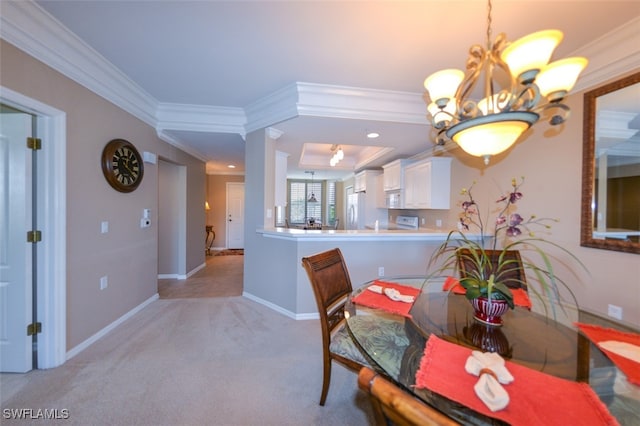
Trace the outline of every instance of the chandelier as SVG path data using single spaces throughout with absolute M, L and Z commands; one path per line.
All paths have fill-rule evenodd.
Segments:
M 331 146 L 331 148 L 332 156 L 330 160 L 330 165 L 331 167 L 335 167 L 344 157 L 344 153 L 341 146 L 335 145 L 335 144 Z
M 552 53 L 564 36 L 560 30 L 546 30 L 530 34 L 511 43 L 507 42 L 505 33 L 501 33 L 491 45 L 491 0 L 488 0 L 488 11 L 486 41 L 486 48 L 478 44 L 471 46 L 465 72 L 455 69 L 441 70 L 427 77 L 423 83 L 428 94 L 427 108 L 433 129 L 437 132 L 436 143 L 442 145 L 451 139 L 470 155 L 484 158 L 484 163 L 488 166 L 490 156 L 500 153 L 512 146 L 524 132 L 537 122 L 542 114 L 549 117 L 549 123 L 554 126 L 562 123 L 569 117 L 569 107 L 561 102 L 572 88 L 588 61 L 582 57 L 573 57 L 549 63 Z M 480 81 L 484 86 L 476 89 Z M 483 91 L 476 97 L 478 89 Z

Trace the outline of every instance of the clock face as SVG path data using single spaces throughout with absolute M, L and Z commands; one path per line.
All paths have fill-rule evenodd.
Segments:
M 105 147 L 102 154 L 102 168 L 106 179 L 112 187 L 121 192 L 130 192 L 136 189 L 139 185 L 143 176 L 144 168 L 141 156 L 135 147 L 128 141 L 121 139 L 116 139 L 109 142 Z

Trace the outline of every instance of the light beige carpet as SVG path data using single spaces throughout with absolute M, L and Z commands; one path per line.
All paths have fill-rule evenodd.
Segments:
M 186 280 L 168 279 L 164 279 L 158 280 L 158 291 L 161 299 L 216 297 L 241 296 L 243 289 L 243 268 L 244 256 L 238 255 L 231 256 L 206 256 L 206 267 L 197 272 Z
M 322 367 L 320 326 L 317 320 L 295 321 L 248 299 L 237 297 L 162 299 L 154 302 L 100 340 L 58 368 L 21 374 L 0 374 L 1 413 L 5 409 L 68 409 L 69 419 L 54 422 L 38 420 L 14 421 L 2 418 L 1 424 L 130 425 L 361 425 L 373 424 L 369 403 L 357 386 L 357 375 L 334 363 L 331 386 L 325 407 L 318 406 L 322 380 Z M 243 256 L 220 256 L 229 259 Z

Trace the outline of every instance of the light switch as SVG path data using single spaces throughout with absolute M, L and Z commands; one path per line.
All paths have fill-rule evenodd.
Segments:
M 109 222 L 107 221 L 102 221 L 101 224 L 101 233 L 104 234 L 109 232 Z

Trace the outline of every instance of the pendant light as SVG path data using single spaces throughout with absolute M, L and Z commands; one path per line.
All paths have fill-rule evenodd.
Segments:
M 314 193 L 313 194 L 314 180 L 314 176 L 315 172 L 313 171 L 307 171 L 304 173 L 309 173 L 312 175 L 311 190 L 310 194 L 307 200 L 307 202 L 313 203 L 317 203 L 318 202 Z

